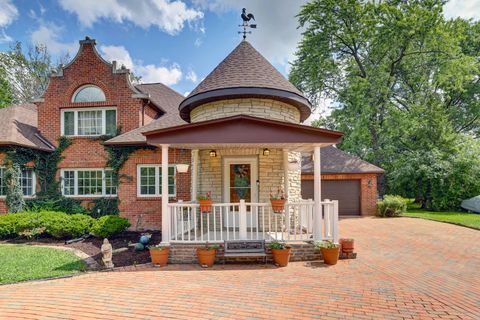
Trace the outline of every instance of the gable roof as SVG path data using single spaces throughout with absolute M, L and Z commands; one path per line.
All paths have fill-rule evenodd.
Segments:
M 349 154 L 333 146 L 330 146 L 321 148 L 321 173 L 374 173 L 379 174 L 384 173 L 384 170 L 374 165 L 355 156 Z M 305 155 L 302 155 L 302 174 L 313 174 L 313 163 L 311 154 Z
M 190 118 L 190 111 L 199 105 L 208 102 L 223 99 L 228 99 L 238 97 L 264 97 L 279 100 L 289 103 L 297 107 L 301 113 L 301 121 L 305 120 L 311 113 L 311 107 L 309 102 L 299 90 L 291 83 L 247 41 L 242 41 L 193 91 L 192 91 L 180 105 L 181 117 L 188 122 Z
M 314 145 L 330 145 L 339 143 L 344 133 L 335 131 L 298 124 L 255 117 L 247 115 L 236 115 L 233 116 L 186 124 L 178 126 L 150 131 L 143 133 L 147 138 L 147 143 L 152 145 L 165 144 L 169 144 L 181 148 L 219 146 L 219 147 L 237 145 L 235 146 L 254 145 L 263 146 L 267 145 L 276 148 L 287 147 L 302 148 Z
M 142 127 L 130 131 L 113 138 L 104 143 L 108 145 L 137 145 L 146 144 L 146 138 L 142 133 L 148 131 L 171 127 L 185 124 L 185 121 L 180 118 L 178 111 L 178 106 L 184 97 L 177 92 L 163 84 L 159 83 L 153 83 L 149 84 L 141 84 L 136 86 L 137 89 L 144 93 L 149 95 L 152 102 L 160 108 L 164 113 L 161 117 Z
M 40 134 L 37 128 L 37 107 L 33 104 L 22 104 L 0 109 L 0 120 L 1 124 L 0 129 L 0 145 L 5 146 L 13 145 L 46 151 L 53 151 L 54 147 L 44 138 Z

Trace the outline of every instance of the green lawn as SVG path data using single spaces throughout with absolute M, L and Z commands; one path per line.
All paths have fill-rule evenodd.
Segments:
M 456 224 L 478 229 L 480 230 L 480 214 L 476 214 L 463 212 L 437 212 L 429 211 L 418 208 L 418 206 L 414 204 L 409 204 L 407 212 L 402 216 L 421 218 L 431 220 Z
M 41 247 L 21 245 L 0 245 L 0 284 L 12 283 L 21 281 L 45 278 L 63 276 L 77 273 L 86 269 L 86 263 L 70 252 L 56 249 Z

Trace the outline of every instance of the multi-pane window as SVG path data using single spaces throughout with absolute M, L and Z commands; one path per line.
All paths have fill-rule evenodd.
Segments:
M 86 109 L 74 109 L 63 110 L 62 115 L 62 135 L 71 136 L 89 136 L 110 135 L 114 135 L 117 129 L 116 118 L 117 118 L 116 109 L 108 108 L 90 108 Z
M 143 165 L 137 167 L 137 192 L 139 196 L 161 196 L 162 188 L 162 169 L 161 165 Z M 168 171 L 168 188 L 169 196 L 176 196 L 176 169 L 174 165 L 170 165 Z
M 114 180 L 113 171 L 108 169 L 64 169 L 62 172 L 62 193 L 66 196 L 73 196 L 90 197 L 111 195 L 115 196 L 117 192 L 117 187 Z
M 25 167 L 21 169 L 21 173 L 19 178 L 20 186 L 22 190 L 24 196 L 29 197 L 34 195 L 35 191 L 36 183 L 35 174 L 32 168 Z M 6 196 L 7 188 L 5 176 L 6 168 L 0 166 L 0 196 Z
M 99 88 L 95 86 L 89 85 L 87 86 L 82 87 L 78 90 L 77 90 L 73 97 L 72 102 L 96 102 L 105 101 L 106 99 L 104 92 Z

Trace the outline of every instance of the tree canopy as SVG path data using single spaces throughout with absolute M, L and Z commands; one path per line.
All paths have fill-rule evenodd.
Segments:
M 305 28 L 289 78 L 315 103 L 324 98 L 335 100 L 335 110 L 313 123 L 345 132 L 344 142 L 339 147 L 386 169 L 387 173 L 386 189 L 404 196 L 415 197 L 426 207 L 433 209 L 444 209 L 456 207 L 462 199 L 480 194 L 480 162 L 478 158 L 480 127 L 480 23 L 461 19 L 446 20 L 442 11 L 446 1 L 432 0 L 403 1 L 317 0 L 306 4 L 298 15 L 300 26 Z

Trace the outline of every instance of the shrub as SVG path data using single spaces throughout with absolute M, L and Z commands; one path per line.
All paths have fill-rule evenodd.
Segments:
M 90 216 L 78 214 L 74 215 L 69 215 L 63 212 L 47 211 L 39 212 L 25 212 L 0 216 L 0 238 L 10 238 L 18 236 L 23 236 L 29 238 L 45 235 L 60 239 L 69 238 L 74 238 L 89 233 L 94 221 Z
M 405 212 L 407 208 L 407 200 L 400 196 L 392 195 L 385 195 L 383 200 L 377 202 L 377 216 L 384 217 L 393 217 L 398 216 Z
M 92 228 L 92 233 L 97 236 L 107 238 L 115 234 L 125 231 L 130 225 L 127 219 L 116 216 L 110 215 L 108 216 L 103 216 L 96 220 Z
M 64 197 L 60 195 L 50 196 L 39 196 L 38 194 L 36 199 L 28 200 L 26 201 L 25 208 L 30 211 L 34 211 L 38 212 L 43 211 L 51 211 L 64 212 L 68 214 L 88 214 L 88 210 L 82 207 L 79 200 Z
M 25 205 L 22 189 L 20 185 L 21 168 L 18 164 L 14 164 L 8 167 L 5 173 L 6 189 L 6 196 L 5 201 L 8 208 L 8 212 L 13 213 L 22 211 Z
M 104 198 L 99 198 L 94 200 L 94 205 L 92 209 L 91 210 L 91 216 L 95 218 L 98 218 L 102 216 L 109 215 L 118 215 L 119 213 L 118 205 L 119 203 L 118 198 L 102 197 Z

